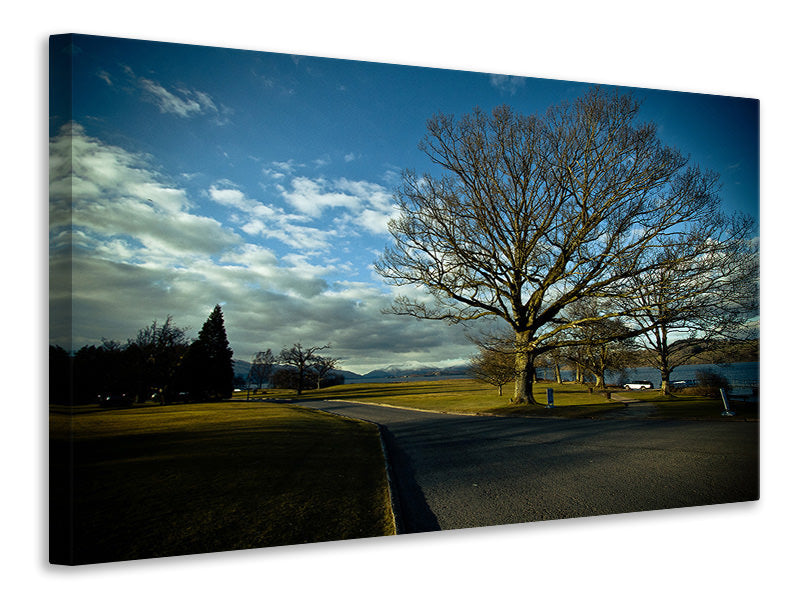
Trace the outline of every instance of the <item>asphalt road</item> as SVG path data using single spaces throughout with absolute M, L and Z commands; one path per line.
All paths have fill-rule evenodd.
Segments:
M 401 533 L 463 528 L 753 500 L 759 496 L 758 423 L 642 420 L 610 420 L 476 417 L 428 413 L 336 401 L 307 401 L 303 405 L 381 424 L 391 469 Z

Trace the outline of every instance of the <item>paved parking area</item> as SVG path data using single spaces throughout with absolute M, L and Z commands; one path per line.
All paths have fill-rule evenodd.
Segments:
M 759 495 L 759 425 L 754 422 L 669 421 L 640 419 L 598 420 L 584 419 L 479 417 L 438 414 L 335 401 L 305 401 L 301 405 L 375 422 L 382 427 L 391 465 L 402 531 L 412 532 L 471 527 L 756 500 Z

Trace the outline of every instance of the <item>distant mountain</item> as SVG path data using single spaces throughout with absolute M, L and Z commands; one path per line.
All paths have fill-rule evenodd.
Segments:
M 250 369 L 250 363 L 242 360 L 234 359 L 233 363 L 234 376 L 240 376 L 247 379 Z
M 384 370 L 374 370 L 367 373 L 359 378 L 368 379 L 383 378 L 394 377 L 394 374 Z
M 237 359 L 234 359 L 233 363 L 234 372 L 234 376 L 240 376 L 247 380 L 249 374 L 251 365 L 249 362 Z M 347 379 L 358 379 L 362 377 L 361 375 L 350 371 L 342 370 L 334 370 L 333 373 L 341 375 Z M 274 369 L 285 368 L 292 368 L 276 364 Z
M 453 376 L 468 375 L 468 365 L 464 364 L 446 367 L 428 366 L 423 365 L 417 366 L 413 366 L 391 365 L 383 369 L 374 370 L 369 372 L 361 378 L 366 379 L 391 378 L 420 377 Z
M 334 374 L 343 376 L 344 378 L 349 380 L 356 379 L 360 379 L 364 376 L 350 371 L 342 370 L 335 369 L 333 372 Z
M 418 363 L 405 363 L 386 366 L 385 368 L 373 370 L 363 375 L 351 371 L 335 369 L 333 373 L 343 376 L 346 380 L 351 381 L 366 379 L 380 379 L 414 377 L 457 376 L 467 374 L 469 368 L 467 364 L 444 367 L 440 367 Z M 250 369 L 250 363 L 242 360 L 234 359 L 234 375 L 247 379 Z M 275 368 L 285 368 L 276 364 Z

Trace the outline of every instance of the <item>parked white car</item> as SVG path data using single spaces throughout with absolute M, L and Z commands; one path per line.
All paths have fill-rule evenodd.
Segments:
M 695 380 L 678 380 L 676 381 L 671 381 L 669 385 L 674 389 L 683 389 L 692 387 L 696 387 L 699 383 Z
M 635 381 L 629 382 L 624 384 L 624 388 L 629 390 L 633 390 L 652 389 L 654 387 L 652 383 L 648 381 L 638 380 L 640 381 Z

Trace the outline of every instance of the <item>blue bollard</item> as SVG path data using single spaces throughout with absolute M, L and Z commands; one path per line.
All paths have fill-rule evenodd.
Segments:
M 552 388 L 548 388 L 546 389 L 547 397 L 547 408 L 553 408 L 554 404 L 554 397 L 553 390 Z
M 720 388 L 720 391 L 722 398 L 724 409 L 721 416 L 734 416 L 735 412 L 731 410 L 727 394 L 724 388 Z

